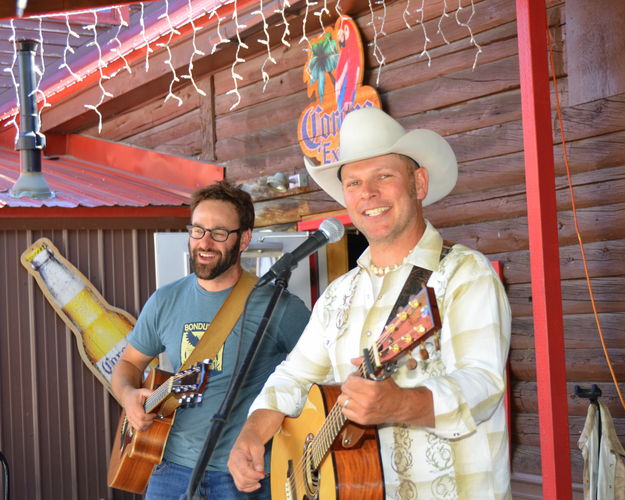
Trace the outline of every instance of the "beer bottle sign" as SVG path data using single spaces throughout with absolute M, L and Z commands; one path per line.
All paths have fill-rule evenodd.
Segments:
M 125 311 L 110 305 L 87 278 L 67 260 L 63 257 L 50 240 L 43 238 L 38 240 L 22 253 L 20 261 L 36 280 L 47 299 L 74 334 L 81 357 L 90 370 L 111 393 L 111 376 L 114 365 L 120 357 L 127 343 L 126 336 L 135 324 L 135 318 Z

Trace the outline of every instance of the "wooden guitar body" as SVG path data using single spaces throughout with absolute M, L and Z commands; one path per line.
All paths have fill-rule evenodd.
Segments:
M 146 413 L 155 413 L 159 415 L 147 430 L 137 432 L 129 424 L 123 410 L 119 420 L 109 463 L 108 476 L 108 486 L 136 493 L 143 493 L 146 488 L 154 466 L 161 462 L 166 444 L 175 416 L 175 411 L 181 404 L 194 405 L 201 402 L 201 395 L 207 383 L 209 362 L 204 361 L 173 375 L 158 369 L 151 370 L 142 386 L 154 391 L 146 400 L 144 407 Z
M 154 465 L 161 462 L 168 436 L 172 426 L 175 413 L 162 419 L 156 418 L 152 426 L 145 431 L 135 432 L 127 422 L 123 409 L 116 432 L 109 465 L 108 476 L 108 484 L 112 487 L 136 493 L 143 493 L 147 486 Z M 172 374 L 156 369 L 152 369 L 144 384 L 145 388 L 154 389 L 163 383 Z
M 377 432 L 373 427 L 365 428 L 349 423 L 338 437 L 316 472 L 308 465 L 305 450 L 307 444 L 323 425 L 330 410 L 335 404 L 340 391 L 340 386 L 323 386 L 313 385 L 304 408 L 300 416 L 296 418 L 286 418 L 280 431 L 273 439 L 271 463 L 271 500 L 314 500 L 384 500 L 384 487 Z M 286 483 L 289 476 L 295 478 L 288 487 Z

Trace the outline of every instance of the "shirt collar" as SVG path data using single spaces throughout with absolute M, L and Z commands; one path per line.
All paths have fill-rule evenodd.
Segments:
M 427 219 L 424 233 L 419 241 L 404 260 L 403 262 L 429 270 L 434 271 L 438 268 L 443 242 L 442 236 L 431 224 Z M 358 266 L 362 268 L 367 269 L 371 263 L 370 249 L 368 246 L 357 260 Z

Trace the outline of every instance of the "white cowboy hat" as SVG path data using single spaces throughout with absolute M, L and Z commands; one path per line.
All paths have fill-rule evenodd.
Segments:
M 342 123 L 340 130 L 340 144 L 339 161 L 321 165 L 315 165 L 306 156 L 304 159 L 308 172 L 318 185 L 338 202 L 345 206 L 342 185 L 338 175 L 339 168 L 344 164 L 393 153 L 408 156 L 428 171 L 429 181 L 427 195 L 423 201 L 423 207 L 433 203 L 448 195 L 456 184 L 458 169 L 455 155 L 451 147 L 445 139 L 435 132 L 425 129 L 418 129 L 407 132 L 397 121 L 377 107 L 368 107 L 355 110 L 347 114 Z

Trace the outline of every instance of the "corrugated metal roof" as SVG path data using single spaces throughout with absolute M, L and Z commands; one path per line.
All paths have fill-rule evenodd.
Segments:
M 19 152 L 0 146 L 0 207 L 60 207 L 69 208 L 81 206 L 86 207 L 125 206 L 133 207 L 152 206 L 179 206 L 188 204 L 190 192 L 178 186 L 169 186 L 161 181 L 107 166 L 93 163 L 67 156 L 42 160 L 42 171 L 50 189 L 56 194 L 52 199 L 39 200 L 28 198 L 13 198 L 9 191 L 20 175 L 20 163 Z
M 20 154 L 0 141 L 0 208 L 9 207 L 21 208 L 44 207 L 72 208 L 77 207 L 140 207 L 157 206 L 180 207 L 188 204 L 190 194 L 197 188 L 223 178 L 223 167 L 211 164 L 116 143 L 80 136 L 56 136 L 47 152 L 60 155 L 41 158 L 43 175 L 55 196 L 49 199 L 15 198 L 10 195 L 10 190 L 20 176 Z

